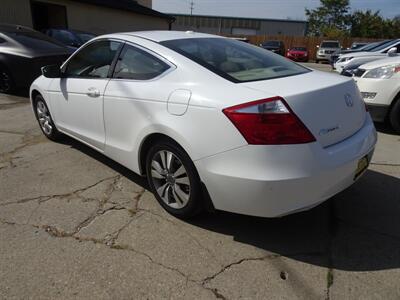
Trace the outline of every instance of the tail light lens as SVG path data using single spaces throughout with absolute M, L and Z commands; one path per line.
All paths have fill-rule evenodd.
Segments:
M 297 144 L 314 142 L 315 138 L 302 122 L 293 112 L 282 98 L 278 97 L 274 97 L 238 105 L 224 109 L 223 112 L 237 128 L 249 144 L 262 145 Z

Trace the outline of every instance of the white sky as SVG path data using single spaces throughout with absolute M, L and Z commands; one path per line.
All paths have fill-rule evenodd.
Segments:
M 305 16 L 304 11 L 305 7 L 312 8 L 319 6 L 320 0 L 193 0 L 194 4 L 193 14 L 208 15 L 234 16 L 243 17 L 268 18 L 287 19 L 285 18 L 304 20 Z M 351 6 L 353 10 L 363 10 L 370 9 L 374 11 L 379 10 L 384 17 L 391 18 L 400 14 L 400 0 L 350 0 Z M 153 9 L 163 12 L 170 13 L 177 13 L 190 14 L 190 4 L 191 0 L 153 0 Z

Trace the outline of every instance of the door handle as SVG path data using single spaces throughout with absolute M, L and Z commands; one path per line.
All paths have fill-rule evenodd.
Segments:
M 90 89 L 89 87 L 86 94 L 90 97 L 94 97 L 92 98 L 98 97 L 100 96 L 100 92 L 97 88 L 91 87 Z

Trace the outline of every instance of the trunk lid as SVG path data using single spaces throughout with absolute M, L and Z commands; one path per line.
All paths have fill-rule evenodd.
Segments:
M 320 144 L 325 147 L 335 144 L 349 137 L 355 133 L 363 126 L 366 116 L 365 106 L 355 82 L 351 79 L 334 74 L 317 71 L 313 71 L 305 74 L 270 80 L 241 83 L 245 87 L 282 97 L 312 133 Z

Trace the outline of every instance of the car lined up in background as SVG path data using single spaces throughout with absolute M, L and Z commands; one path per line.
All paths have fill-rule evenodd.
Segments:
M 381 59 L 362 65 L 354 72 L 354 79 L 356 82 L 363 98 L 367 105 L 374 121 L 381 122 L 388 121 L 396 132 L 400 134 L 400 56 L 382 59 Z
M 338 60 L 334 64 L 334 68 L 336 72 L 341 73 L 345 67 L 347 70 L 356 69 L 363 64 L 376 60 L 392 56 L 396 56 L 400 51 L 400 38 L 399 39 L 386 41 L 378 46 L 369 51 L 364 51 L 340 55 Z
M 49 36 L 55 39 L 61 43 L 68 47 L 70 47 L 75 50 L 96 36 L 94 34 L 82 31 L 75 30 L 61 29 L 47 29 L 42 32 Z
M 339 50 L 332 54 L 330 59 L 330 63 L 333 69 L 334 67 L 334 65 L 341 55 L 345 54 L 350 53 L 365 51 L 373 51 L 373 49 L 387 42 L 387 40 L 385 41 L 379 42 L 375 42 L 367 44 L 361 47 L 354 49 Z
M 294 61 L 301 62 L 308 62 L 309 58 L 309 53 L 306 47 L 293 47 L 287 50 L 286 57 Z
M 72 51 L 57 41 L 39 32 L 33 30 L 27 27 L 16 25 L 0 25 L 0 92 L 4 92 L 8 93 L 20 88 L 25 88 L 29 87 L 33 80 L 41 74 L 41 67 L 51 64 L 61 65 L 70 55 Z
M 357 50 L 361 48 L 362 48 L 368 44 L 367 42 L 353 42 L 349 48 L 346 49 L 349 50 Z
M 325 61 L 329 62 L 331 58 L 331 55 L 337 51 L 341 50 L 341 46 L 339 41 L 331 40 L 326 40 L 321 42 L 321 44 L 317 46 L 318 50 L 317 51 L 316 58 L 315 62 L 318 63 L 321 61 Z
M 271 40 L 272 41 L 267 41 L 263 43 L 260 44 L 260 47 L 273 52 L 280 55 L 284 56 L 285 54 L 285 47 L 283 41 Z

